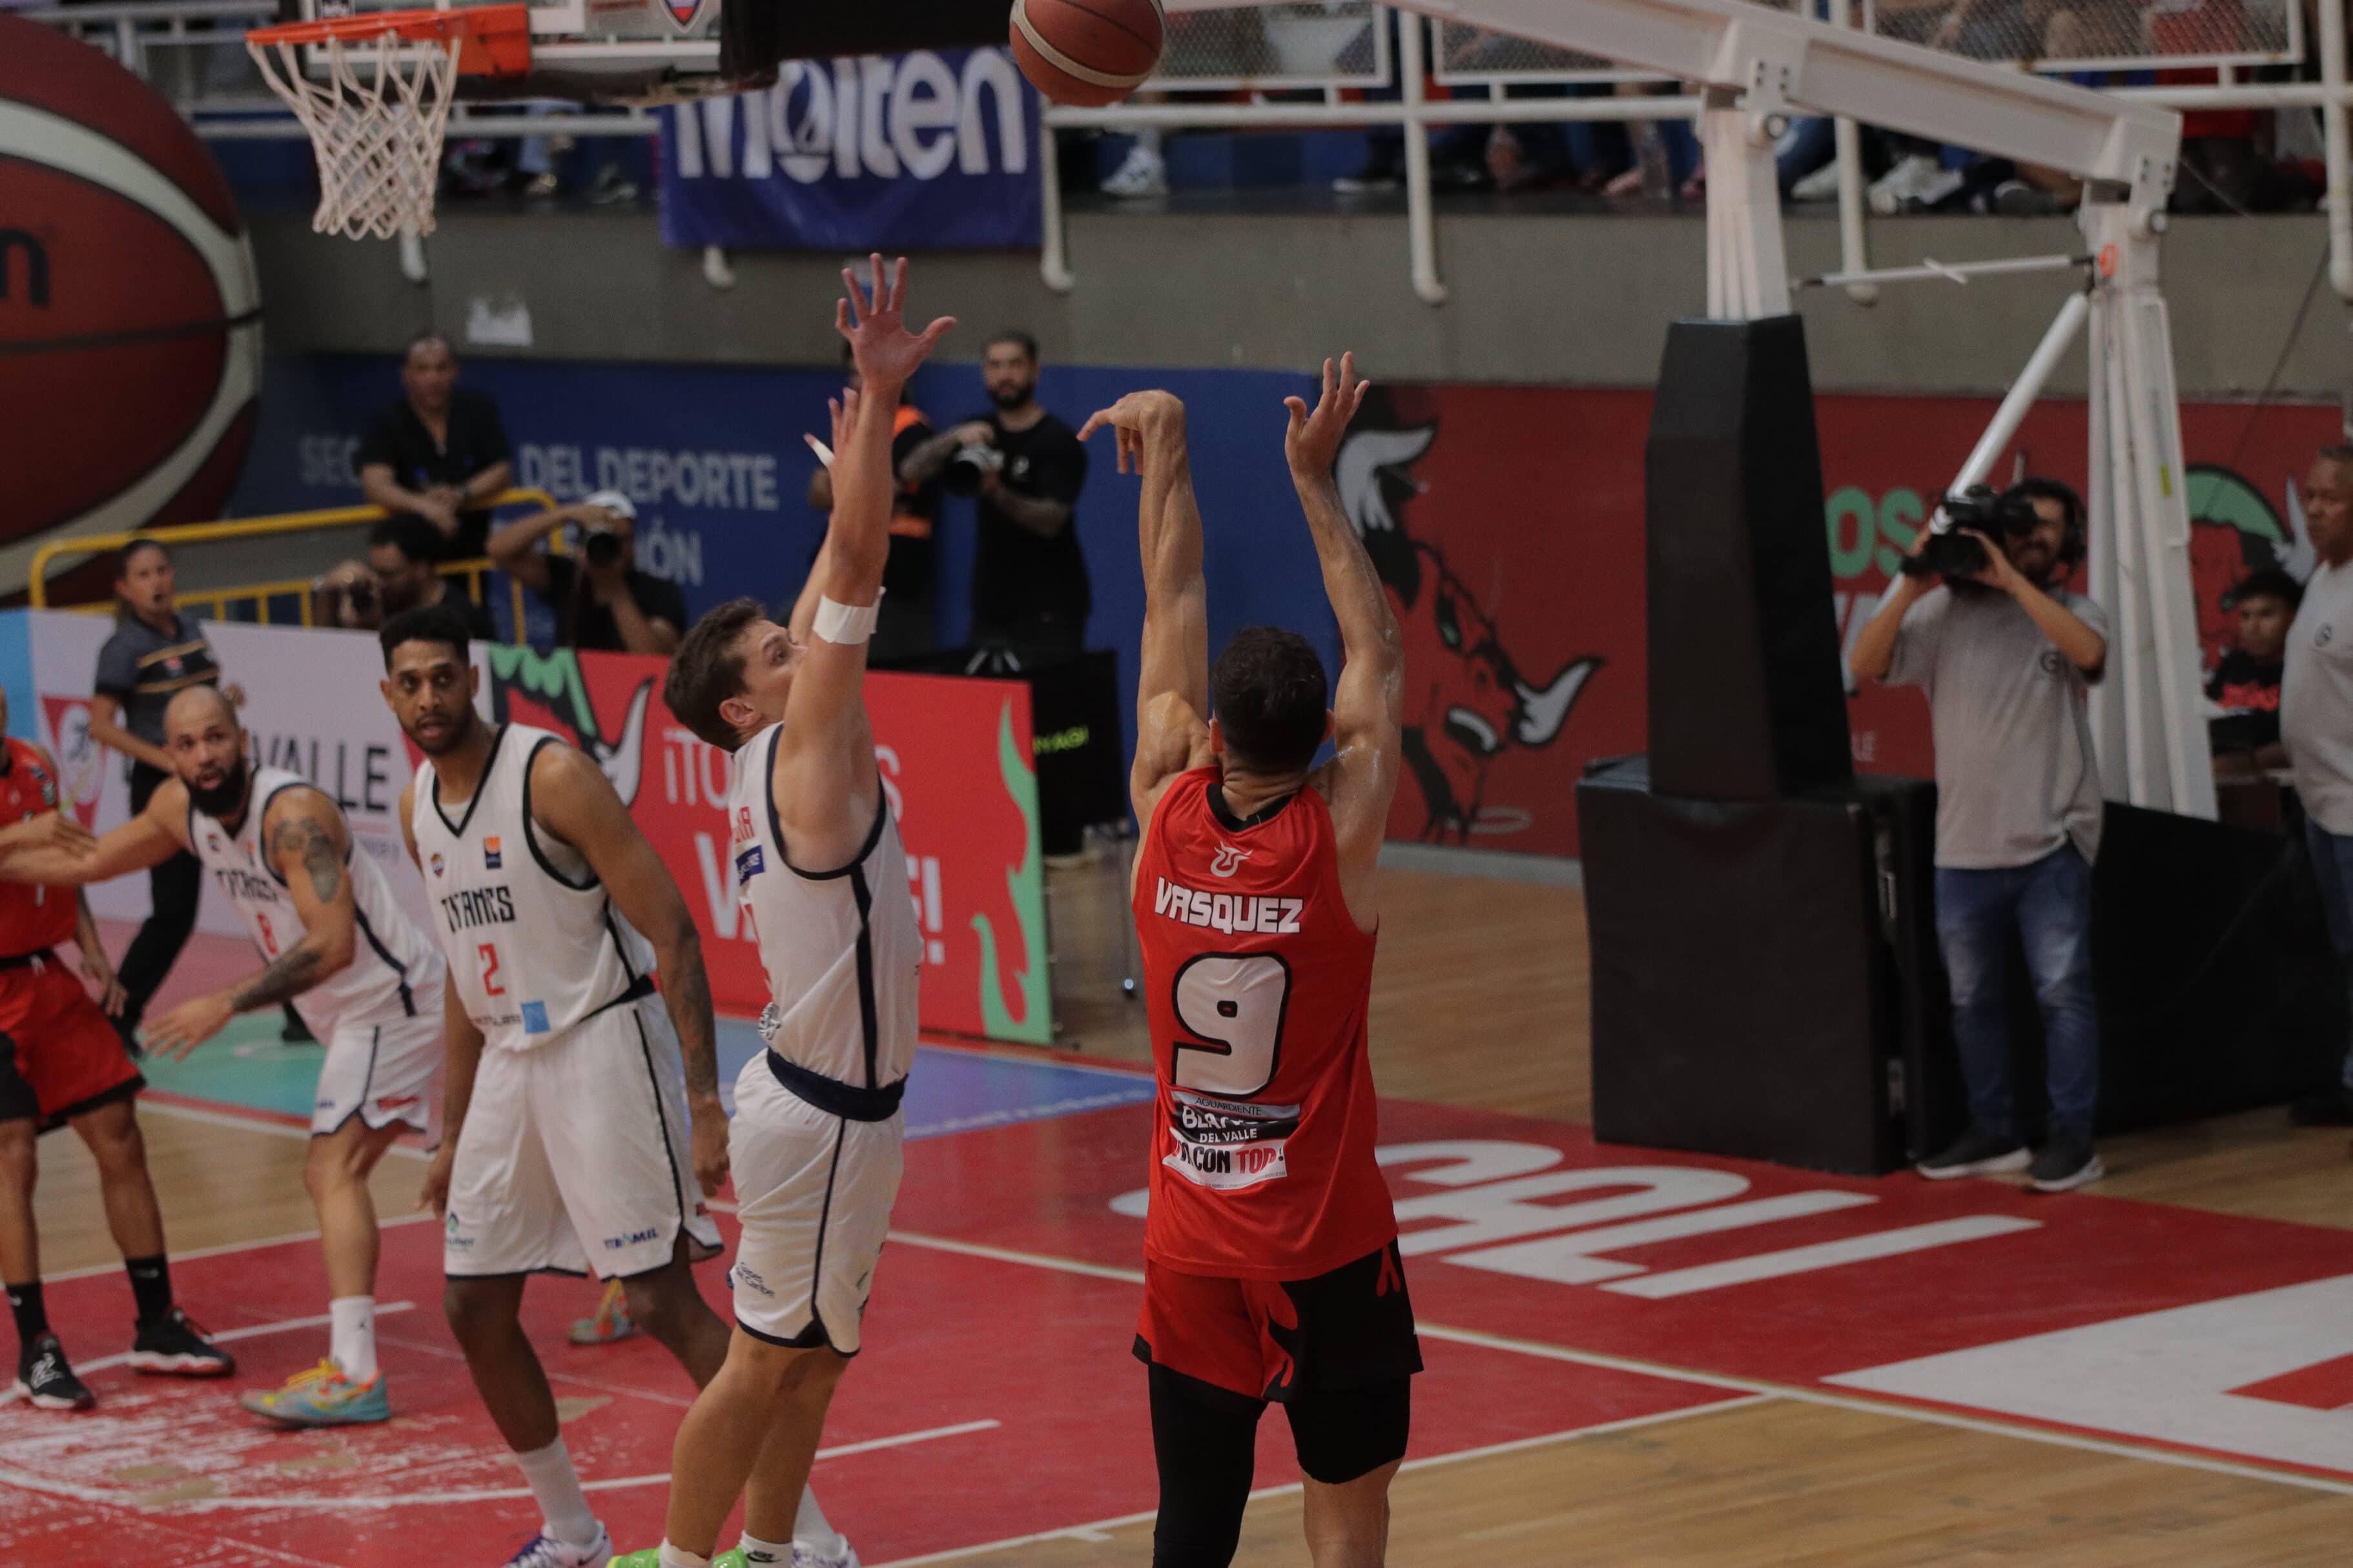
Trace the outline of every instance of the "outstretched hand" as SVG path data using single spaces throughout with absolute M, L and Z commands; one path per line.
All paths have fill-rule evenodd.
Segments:
M 1112 405 L 1092 414 L 1079 433 L 1079 440 L 1085 441 L 1099 428 L 1108 425 L 1113 429 L 1117 446 L 1118 472 L 1128 473 L 1133 459 L 1135 472 L 1142 473 L 1143 444 L 1148 431 L 1172 425 L 1181 431 L 1185 414 L 1184 404 L 1173 395 L 1161 390 L 1146 390 L 1127 394 Z
M 902 256 L 887 279 L 882 257 L 877 252 L 871 257 L 871 288 L 862 288 L 848 268 L 842 273 L 848 297 L 837 302 L 836 328 L 850 344 L 857 367 L 870 386 L 879 380 L 900 385 L 920 366 L 938 339 L 956 324 L 952 317 L 938 317 L 919 333 L 910 332 L 903 322 L 908 260 Z
M 1336 371 L 1328 357 L 1323 364 L 1321 395 L 1312 412 L 1303 399 L 1296 395 L 1284 398 L 1290 417 L 1285 438 L 1285 455 L 1294 478 L 1329 478 L 1344 436 L 1371 384 L 1356 377 L 1352 353 L 1343 353 Z

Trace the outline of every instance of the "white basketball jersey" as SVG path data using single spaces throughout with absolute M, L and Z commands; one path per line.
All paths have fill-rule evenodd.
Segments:
M 293 1005 L 316 1037 L 329 1041 L 341 1026 L 372 1026 L 418 1015 L 418 993 L 426 994 L 426 1005 L 438 1005 L 431 991 L 441 972 L 441 957 L 398 904 L 386 876 L 365 851 L 353 844 L 343 858 L 356 906 L 358 942 L 352 964 L 293 999 Z M 285 789 L 314 787 L 297 773 L 265 766 L 251 774 L 246 814 L 237 832 L 190 806 L 187 829 L 198 859 L 241 917 L 266 960 L 273 961 L 302 941 L 307 930 L 283 879 L 262 851 L 262 830 L 272 801 Z
M 781 725 L 763 730 L 737 750 L 733 760 L 729 800 L 733 853 L 740 899 L 753 927 L 772 997 L 757 1026 L 770 1047 L 790 1064 L 857 1089 L 885 1089 L 909 1074 L 918 1034 L 918 989 L 923 943 L 908 886 L 907 860 L 885 795 L 865 845 L 849 867 L 814 871 L 795 868 L 787 859 L 775 808 L 772 783 Z
M 448 961 L 450 982 L 489 1047 L 521 1050 L 549 1042 L 593 1014 L 649 990 L 654 959 L 649 946 L 612 907 L 607 891 L 579 851 L 537 830 L 531 821 L 530 766 L 540 748 L 563 742 L 550 731 L 511 723 L 497 731 L 487 767 L 470 801 L 443 803 L 429 759 L 415 779 L 412 829 L 428 893 L 440 917 L 436 931 Z

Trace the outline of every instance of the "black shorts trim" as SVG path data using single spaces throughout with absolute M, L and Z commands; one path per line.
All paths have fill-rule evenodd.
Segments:
M 147 1087 L 144 1077 L 135 1072 L 130 1079 L 48 1115 L 42 1121 L 40 1130 L 43 1134 L 56 1131 L 75 1120 L 115 1103 L 132 1100 Z
M 853 1360 L 860 1352 L 856 1351 L 845 1352 L 833 1345 L 821 1320 L 813 1311 L 811 1324 L 798 1334 L 788 1338 L 770 1334 L 735 1319 L 734 1326 L 748 1336 L 762 1342 L 780 1348 L 797 1350 L 827 1349 L 845 1361 Z
M 867 1123 L 887 1121 L 900 1110 L 905 1089 L 904 1078 L 880 1088 L 862 1088 L 823 1076 L 791 1061 L 771 1047 L 765 1053 L 770 1071 L 782 1088 L 818 1110 L 846 1120 Z M 870 1034 L 868 1065 L 872 1066 L 872 1037 Z M 860 955 L 865 956 L 864 940 L 861 935 Z M 861 986 L 867 979 L 861 968 Z M 863 1000 L 871 1002 L 871 989 Z
M 461 1272 L 449 1270 L 445 1267 L 444 1274 L 447 1280 L 480 1280 L 523 1279 L 542 1275 L 575 1279 L 593 1278 L 590 1270 L 568 1268 L 553 1265 L 543 1265 L 523 1269 L 481 1272 Z

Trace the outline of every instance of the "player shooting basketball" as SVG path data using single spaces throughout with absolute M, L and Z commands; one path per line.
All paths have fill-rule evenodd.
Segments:
M 1366 1022 L 1378 917 L 1377 860 L 1401 761 L 1401 634 L 1373 563 L 1342 509 L 1332 465 L 1366 389 L 1346 357 L 1325 364 L 1317 405 L 1290 397 L 1286 456 L 1342 637 L 1344 664 L 1331 710 L 1322 661 L 1305 637 L 1275 627 L 1245 627 L 1209 665 L 1200 522 L 1189 474 L 1183 405 L 1166 392 L 1134 393 L 1087 423 L 1114 428 L 1123 472 L 1134 460 L 1142 479 L 1138 528 L 1146 589 L 1131 799 L 1145 833 L 1132 888 L 1149 1004 L 1158 1100 L 1145 1244 L 1147 1280 L 1135 1351 L 1146 1363 L 1160 1490 L 1155 1568 L 1222 1568 L 1233 1558 L 1251 1481 L 1255 1428 L 1268 1401 L 1284 1405 L 1305 1482 L 1305 1531 L 1316 1568 L 1377 1568 L 1386 1552 L 1388 1485 L 1407 1448 L 1412 1374 L 1421 1368 L 1390 1197 L 1374 1159 L 1375 1099 L 1366 1052 Z M 1335 753 L 1319 768 L 1314 759 L 1327 737 Z

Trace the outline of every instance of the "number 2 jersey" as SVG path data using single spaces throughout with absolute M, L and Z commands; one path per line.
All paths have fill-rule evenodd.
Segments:
M 552 731 L 512 723 L 501 727 L 473 795 L 468 802 L 444 805 L 430 760 L 421 764 L 414 784 L 411 829 L 453 986 L 488 1048 L 527 1049 L 553 1041 L 589 1016 L 651 992 L 651 948 L 612 906 L 607 890 L 579 850 L 540 831 L 532 821 L 531 768 L 541 747 L 565 743 Z
M 1157 1087 L 1145 1252 L 1153 1261 L 1185 1273 L 1287 1281 L 1324 1274 L 1383 1247 L 1398 1234 L 1391 1200 L 1376 1162 L 1377 1107 L 1367 1055 L 1367 1016 L 1376 938 L 1358 928 L 1342 898 L 1335 837 L 1327 803 L 1312 785 L 1244 821 L 1230 816 L 1214 767 L 1182 773 L 1162 795 L 1139 851 L 1134 895 Z
M 354 899 L 358 942 L 349 966 L 294 997 L 293 1006 L 318 1039 L 330 1042 L 343 1026 L 369 1026 L 418 1016 L 420 994 L 426 1006 L 438 1006 L 439 956 L 397 902 L 388 879 L 363 847 L 353 841 L 343 861 Z M 286 770 L 266 767 L 253 771 L 247 795 L 248 808 L 235 831 L 190 805 L 187 825 L 190 843 L 215 885 L 236 910 L 267 960 L 274 961 L 303 940 L 307 930 L 284 880 L 266 858 L 260 839 L 271 803 L 288 788 L 313 789 L 308 780 Z

